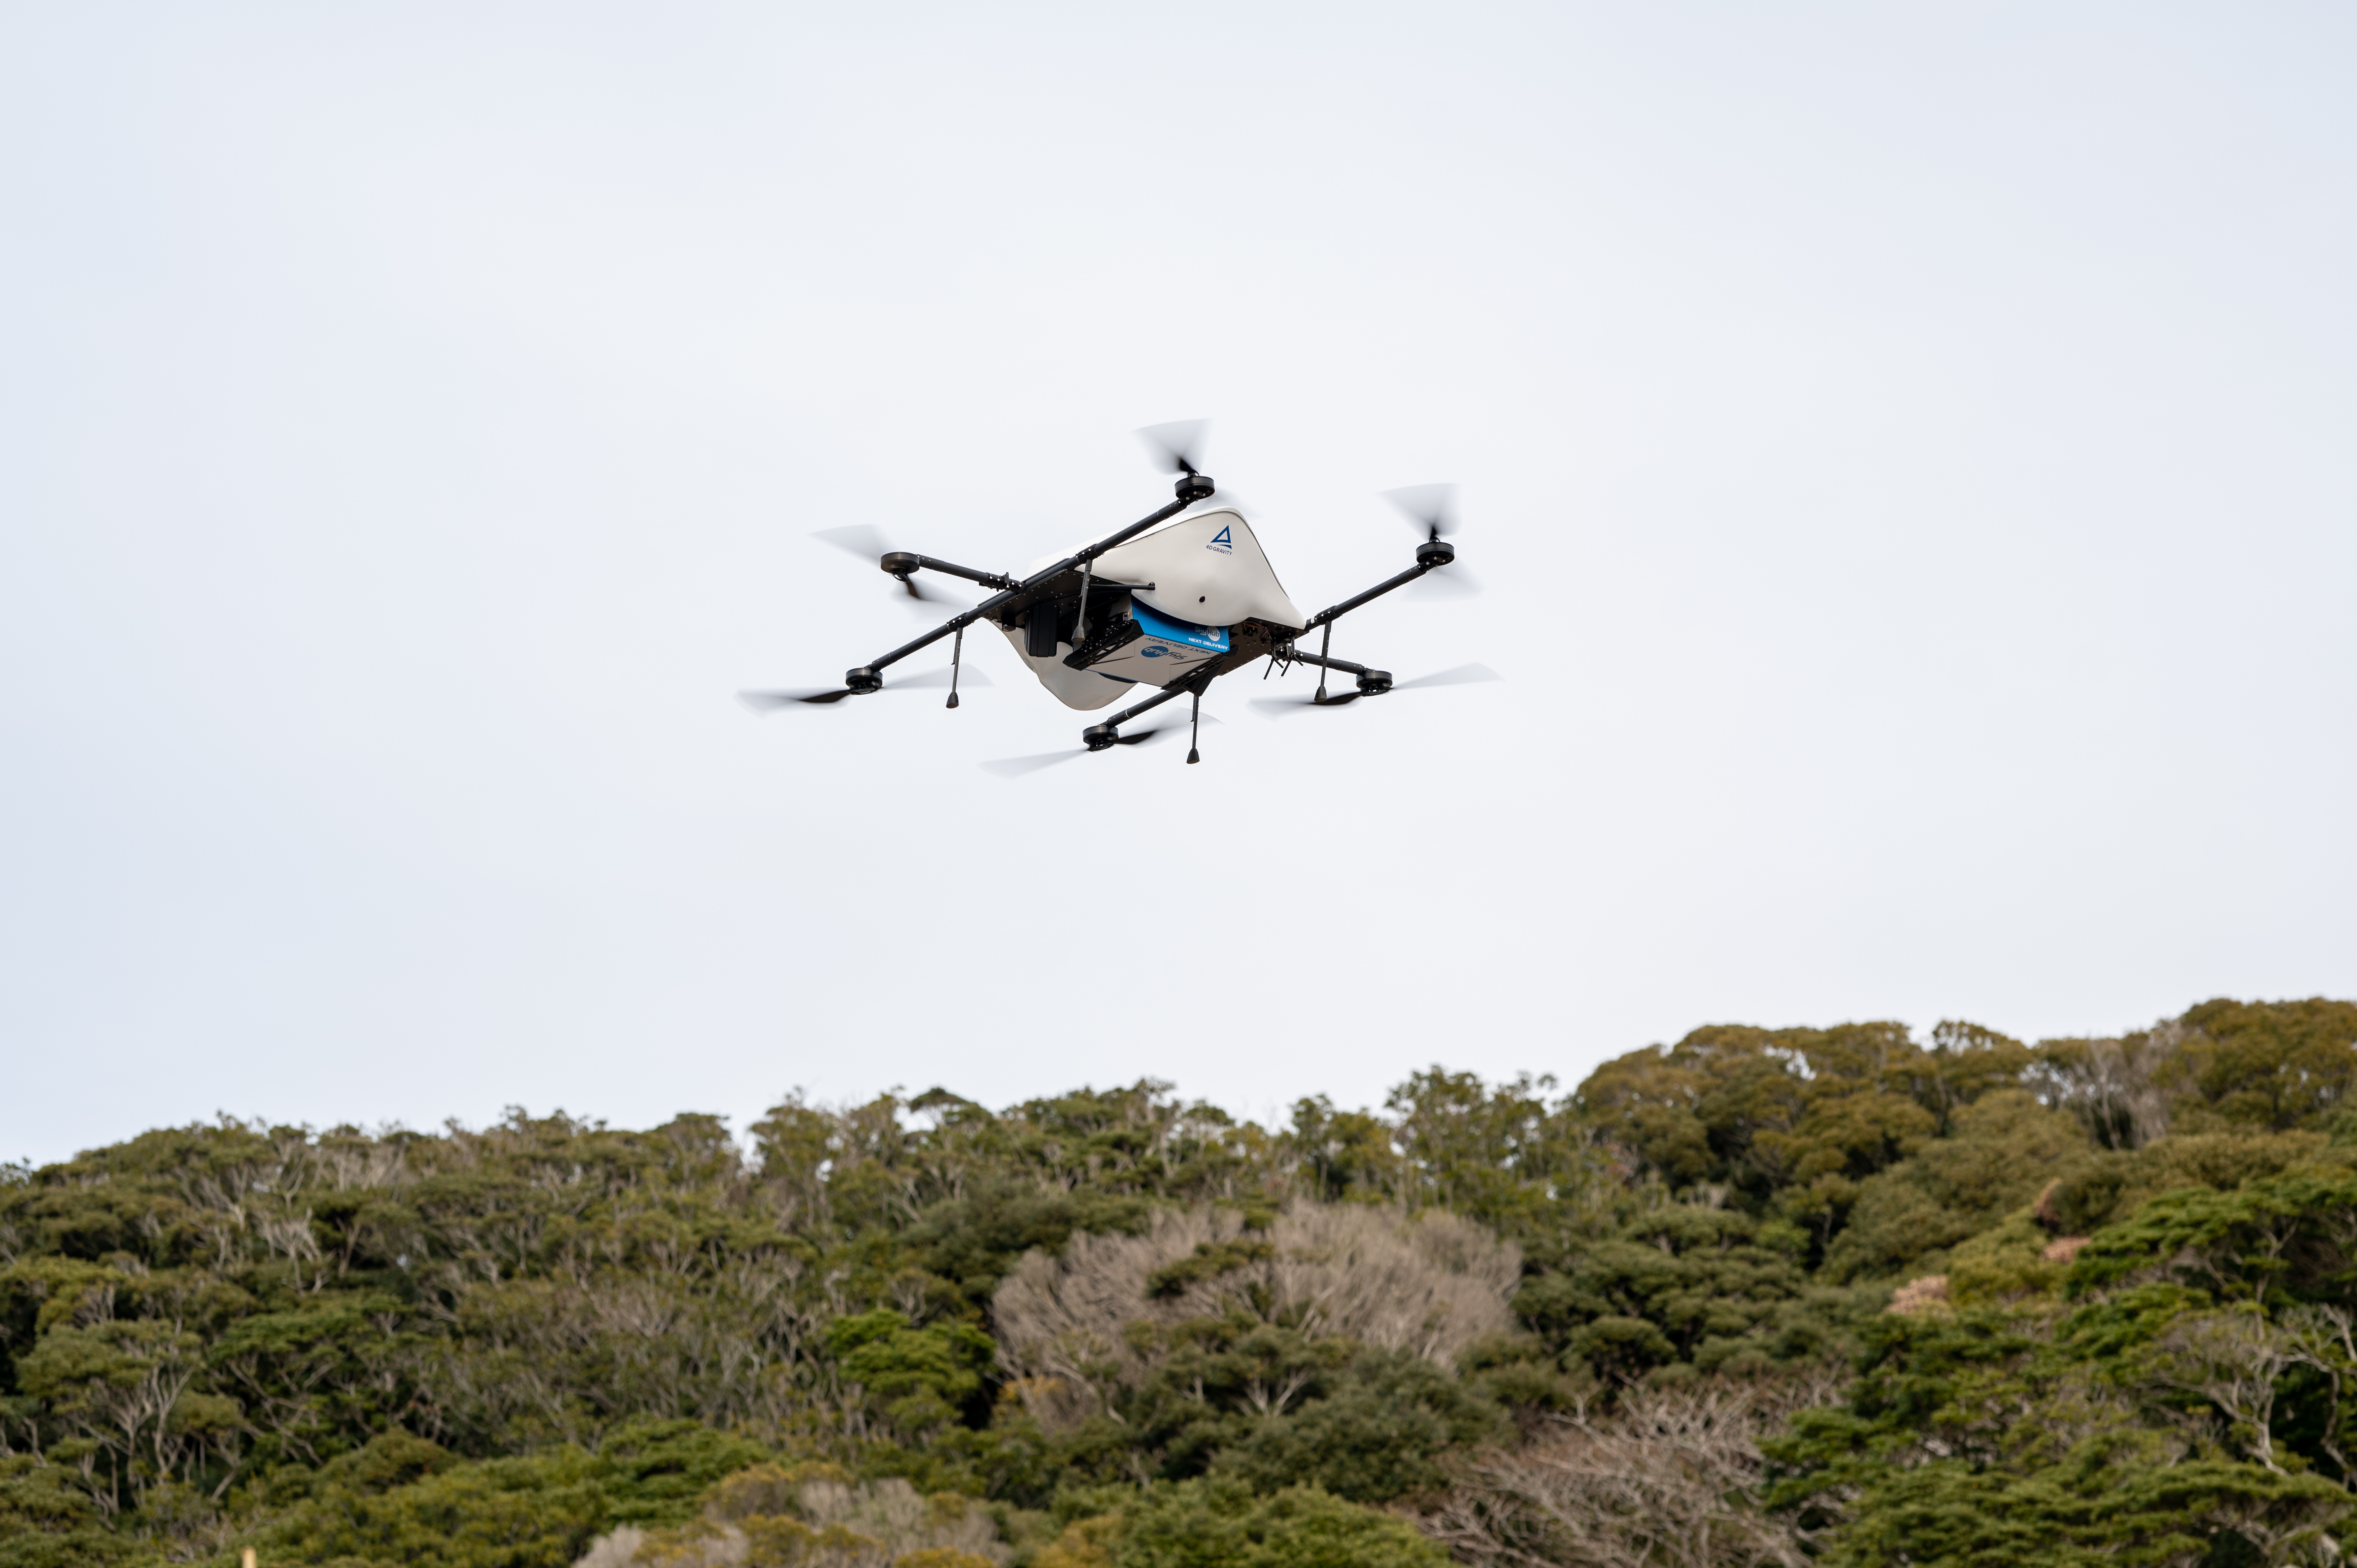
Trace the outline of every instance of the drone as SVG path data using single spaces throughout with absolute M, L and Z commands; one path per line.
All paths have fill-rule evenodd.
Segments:
M 839 689 L 741 692 L 738 699 L 757 713 L 823 706 L 883 692 L 886 669 L 946 638 L 953 640 L 950 666 L 894 682 L 893 690 L 948 686 L 945 707 L 956 709 L 966 628 L 985 622 L 1002 631 L 1047 691 L 1071 710 L 1096 711 L 1145 689 L 1153 693 L 1082 731 L 1082 748 L 982 764 L 1008 778 L 1081 756 L 1138 745 L 1177 730 L 1176 723 L 1125 732 L 1125 726 L 1182 696 L 1190 700 L 1189 764 L 1199 763 L 1202 695 L 1213 681 L 1266 659 L 1264 679 L 1300 663 L 1318 670 L 1318 686 L 1309 697 L 1255 698 L 1254 706 L 1278 716 L 1411 689 L 1500 679 L 1483 665 L 1469 664 L 1400 682 L 1385 671 L 1329 656 L 1333 625 L 1342 616 L 1453 564 L 1454 488 L 1437 484 L 1384 492 L 1422 534 L 1412 567 L 1312 616 L 1303 617 L 1287 596 L 1243 511 L 1233 504 L 1205 507 L 1220 491 L 1197 465 L 1207 421 L 1152 426 L 1137 433 L 1176 478 L 1174 501 L 1067 556 L 1041 558 L 1017 578 L 890 548 L 864 526 L 825 531 L 815 536 L 860 554 L 871 554 L 911 601 L 941 603 L 915 579 L 927 571 L 995 589 L 993 596 L 893 650 L 846 671 Z M 1353 689 L 1329 693 L 1330 674 L 1351 676 Z M 1458 593 L 1479 591 L 1458 572 L 1453 585 Z M 1303 651 L 1300 641 L 1318 632 L 1318 652 Z M 964 683 L 991 684 L 978 671 Z

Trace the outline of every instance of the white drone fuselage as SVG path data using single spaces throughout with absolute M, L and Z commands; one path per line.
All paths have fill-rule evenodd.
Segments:
M 1069 707 L 1085 711 L 1110 705 L 1134 685 L 1166 686 L 1203 663 L 1229 652 L 1245 621 L 1299 631 L 1307 621 L 1287 596 L 1247 521 L 1234 510 L 1217 508 L 1186 516 L 1106 552 L 1092 564 L 1093 581 L 1103 585 L 1133 585 L 1107 604 L 1092 600 L 1094 622 L 1081 636 L 1082 647 L 1105 647 L 1082 669 L 1067 664 L 1073 644 L 1059 640 L 1053 656 L 1031 657 L 1023 629 L 1002 624 L 1000 628 L 1045 688 Z M 1065 557 L 1049 555 L 1026 568 L 1027 577 Z
M 1082 749 L 984 764 L 1010 777 L 1074 757 L 1135 746 L 1179 726 L 1169 722 L 1122 731 L 1165 703 L 1192 696 L 1187 727 L 1200 724 L 1202 695 L 1215 680 L 1266 660 L 1272 673 L 1303 663 L 1319 671 L 1316 690 L 1304 696 L 1254 698 L 1254 705 L 1285 711 L 1340 706 L 1397 690 L 1498 678 L 1476 664 L 1395 683 L 1389 671 L 1332 657 L 1322 635 L 1315 653 L 1296 646 L 1300 637 L 1455 562 L 1449 491 L 1443 486 L 1387 492 L 1424 536 L 1411 566 L 1308 618 L 1290 600 L 1246 518 L 1232 506 L 1215 504 L 1216 484 L 1193 466 L 1189 453 L 1200 425 L 1146 431 L 1178 474 L 1173 500 L 1125 527 L 1032 565 L 1018 578 L 891 548 L 863 524 L 825 531 L 819 536 L 856 553 L 876 553 L 878 566 L 912 599 L 939 599 L 913 581 L 920 570 L 994 588 L 993 596 L 866 664 L 849 668 L 838 688 L 738 693 L 755 712 L 813 711 L 890 690 L 947 685 L 946 709 L 957 709 L 964 634 L 980 621 L 997 626 L 1046 690 L 1070 709 L 1090 712 L 1135 698 L 1082 730 Z M 950 665 L 886 685 L 887 668 L 950 638 Z M 1352 689 L 1329 693 L 1328 676 L 1348 675 Z M 1200 761 L 1200 749 L 1190 744 L 1186 761 Z

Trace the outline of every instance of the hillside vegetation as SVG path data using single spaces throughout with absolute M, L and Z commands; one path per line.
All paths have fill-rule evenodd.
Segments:
M 552 1114 L 435 1133 L 221 1123 L 156 1131 L 50 1167 L 0 1167 L 0 1568 L 189 1562 L 525 1568 L 730 1565 L 855 1568 L 1391 1568 L 1792 1564 L 2323 1564 L 2357 1542 L 2357 1003 L 2206 1004 L 2142 1034 L 2026 1045 L 1972 1025 L 1707 1029 L 1607 1063 L 1567 1095 L 1547 1078 L 1493 1084 L 1436 1068 L 1398 1086 L 1379 1113 L 1303 1100 L 1282 1129 L 1241 1122 L 1151 1082 L 989 1110 L 942 1090 L 836 1110 L 790 1099 L 738 1137 L 709 1115 L 631 1133 Z

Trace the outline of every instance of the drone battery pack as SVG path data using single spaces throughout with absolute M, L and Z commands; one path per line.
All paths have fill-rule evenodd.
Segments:
M 1090 665 L 1090 670 L 1114 679 L 1160 687 L 1178 680 L 1201 662 L 1230 651 L 1230 636 L 1227 628 L 1203 626 L 1161 615 L 1132 601 L 1129 609 L 1138 633 Z

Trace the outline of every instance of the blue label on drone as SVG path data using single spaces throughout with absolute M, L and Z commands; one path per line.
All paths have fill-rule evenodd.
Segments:
M 1157 614 L 1143 605 L 1132 601 L 1132 615 L 1148 636 L 1168 642 L 1214 652 L 1227 652 L 1231 646 L 1226 628 L 1202 626 Z
M 1210 542 L 1218 545 L 1232 545 L 1231 530 L 1224 526 Z

